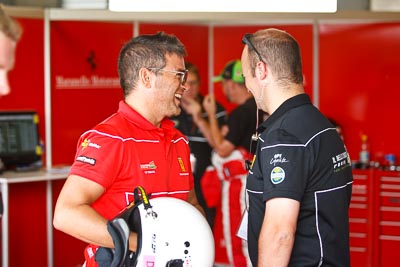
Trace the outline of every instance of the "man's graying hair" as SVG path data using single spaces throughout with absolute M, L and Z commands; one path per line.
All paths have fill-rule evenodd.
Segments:
M 4 8 L 2 4 L 0 4 L 0 32 L 3 32 L 7 37 L 16 42 L 19 40 L 22 34 L 22 30 L 18 22 L 9 16 L 5 13 Z
M 251 39 L 251 41 L 255 47 L 261 54 L 263 58 L 270 68 L 273 73 L 276 77 L 278 83 L 280 83 L 284 86 L 289 83 L 302 84 L 303 82 L 302 64 L 300 48 L 296 40 L 291 35 L 284 31 L 270 28 L 272 29 L 258 30 Z M 252 73 L 254 76 L 255 67 L 258 61 L 259 61 L 254 52 L 254 51 L 249 50 L 249 58 L 250 66 L 252 66 Z
M 128 95 L 131 90 L 135 88 L 137 82 L 139 77 L 139 72 L 141 68 L 163 68 L 166 64 L 166 60 L 165 56 L 168 54 L 175 54 L 181 57 L 185 57 L 187 54 L 185 47 L 175 35 L 167 34 L 163 32 L 151 35 L 141 35 L 132 39 L 121 49 L 118 61 L 118 70 L 120 79 L 120 83 L 124 93 L 124 96 Z

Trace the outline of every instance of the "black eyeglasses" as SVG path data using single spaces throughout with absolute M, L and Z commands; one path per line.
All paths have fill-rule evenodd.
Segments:
M 261 55 L 257 50 L 253 44 L 250 40 L 251 37 L 252 39 L 253 34 L 248 34 L 250 33 L 246 34 L 245 34 L 242 39 L 242 43 L 246 45 L 252 50 L 255 52 L 259 59 L 261 61 L 265 63 Z
M 177 77 L 179 77 L 181 84 L 182 85 L 184 85 L 186 82 L 188 74 L 188 70 L 181 71 L 169 70 L 161 68 L 149 67 L 148 70 L 155 71 L 162 71 L 176 74 Z

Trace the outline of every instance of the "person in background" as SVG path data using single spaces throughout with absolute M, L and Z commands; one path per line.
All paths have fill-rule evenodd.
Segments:
M 78 142 L 76 156 L 68 177 L 60 193 L 56 204 L 53 222 L 55 228 L 90 244 L 85 249 L 86 267 L 96 266 L 96 252 L 99 247 L 114 248 L 113 241 L 106 227 L 107 221 L 112 219 L 133 201 L 133 190 L 141 185 L 152 198 L 164 196 L 178 198 L 189 202 L 204 214 L 196 199 L 190 163 L 190 153 L 187 138 L 174 127 L 174 123 L 166 117 L 177 116 L 181 111 L 181 99 L 186 89 L 185 84 L 187 76 L 184 61 L 186 49 L 176 36 L 161 32 L 153 35 L 141 35 L 132 39 L 124 45 L 120 52 L 118 63 L 119 76 L 125 99 L 120 102 L 118 111 L 93 128 L 82 134 Z M 132 232 L 129 237 L 129 251 L 137 251 L 137 234 Z
M 14 66 L 15 62 L 15 55 L 17 43 L 22 35 L 22 30 L 18 22 L 6 14 L 3 7 L 0 3 L 0 97 L 5 96 L 9 94 L 11 90 L 8 79 L 8 72 L 12 70 Z
M 252 163 L 247 180 L 247 191 L 249 199 L 247 236 L 249 253 L 253 266 L 350 266 L 349 235 L 349 219 L 348 212 L 352 190 L 352 172 L 350 159 L 342 139 L 329 121 L 311 102 L 309 97 L 304 91 L 300 48 L 296 40 L 286 32 L 272 28 L 258 31 L 254 34 L 245 34 L 242 40 L 244 47 L 241 58 L 247 87 L 253 94 L 258 107 L 271 115 L 257 130 L 259 134 L 257 151 Z
M 182 104 L 181 102 L 182 112 L 177 116 L 171 118 L 175 123 L 175 127 L 183 133 L 188 138 L 190 150 L 194 157 L 194 166 L 193 170 L 196 195 L 199 203 L 205 211 L 207 220 L 212 228 L 213 226 L 215 214 L 215 208 L 207 206 L 201 187 L 201 179 L 206 169 L 211 163 L 211 153 L 212 149 L 203 133 L 207 134 L 209 131 L 203 129 L 207 124 L 202 122 L 208 122 L 207 114 L 201 106 L 204 98 L 200 92 L 200 77 L 198 69 L 193 63 L 186 62 L 186 68 L 188 71 L 188 76 L 185 85 L 187 90 L 182 96 Z M 221 127 L 226 124 L 226 111 L 223 106 L 216 102 L 216 114 L 215 114 L 219 127 Z
M 215 174 L 218 179 L 222 181 L 221 200 L 221 208 L 224 240 L 225 239 L 227 257 L 231 265 L 237 267 L 251 266 L 248 254 L 246 241 L 240 239 L 236 235 L 242 215 L 245 209 L 245 183 L 247 170 L 246 169 L 245 161 L 251 158 L 251 153 L 255 151 L 255 144 L 252 140 L 252 136 L 258 124 L 257 120 L 261 117 L 257 109 L 254 99 L 245 86 L 242 74 L 242 68 L 240 60 L 233 60 L 227 63 L 220 75 L 214 78 L 214 82 L 222 82 L 224 93 L 228 100 L 237 105 L 228 116 L 226 132 L 220 130 L 216 116 L 215 99 L 212 94 L 205 96 L 203 103 L 204 108 L 208 114 L 209 122 L 205 128 L 211 133 L 206 135 L 213 149 L 212 164 L 215 169 L 208 169 L 205 175 Z
M 2 4 L 0 4 L 0 98 L 9 94 L 11 90 L 8 79 L 8 72 L 12 70 L 14 66 L 15 60 L 15 55 L 17 43 L 22 35 L 22 30 L 18 22 L 6 14 Z M 0 218 L 3 214 L 3 203 L 1 193 L 0 194 Z M 0 158 L 0 172 L 2 172 L 4 168 L 4 163 Z

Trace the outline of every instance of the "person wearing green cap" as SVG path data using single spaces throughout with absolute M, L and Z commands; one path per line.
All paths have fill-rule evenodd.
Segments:
M 242 240 L 235 235 L 240 223 L 241 218 L 245 208 L 244 198 L 246 175 L 247 173 L 245 161 L 252 158 L 252 154 L 255 150 L 255 142 L 252 142 L 252 136 L 258 124 L 257 121 L 260 118 L 255 101 L 251 93 L 247 90 L 242 72 L 242 66 L 240 60 L 234 60 L 227 63 L 221 74 L 213 79 L 214 82 L 222 82 L 222 86 L 226 97 L 229 101 L 237 105 L 228 116 L 226 131 L 221 131 L 216 118 L 215 99 L 212 94 L 205 96 L 203 103 L 204 108 L 208 115 L 209 120 L 208 127 L 210 134 L 206 134 L 213 149 L 212 164 L 214 166 L 206 171 L 215 173 L 221 181 L 221 209 L 218 211 L 222 213 L 223 234 L 226 245 L 226 252 L 231 266 L 240 267 L 251 266 L 247 250 L 247 242 Z

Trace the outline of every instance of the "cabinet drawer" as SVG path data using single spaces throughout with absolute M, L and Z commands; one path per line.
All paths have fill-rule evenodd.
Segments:
M 368 222 L 366 218 L 349 218 L 349 228 L 350 232 L 358 232 L 367 233 L 368 231 L 368 227 L 367 222 Z
M 349 217 L 360 218 L 367 218 L 368 211 L 367 206 L 366 204 L 361 204 L 363 205 L 357 204 L 350 204 L 349 215 Z
M 400 207 L 400 192 L 384 191 L 380 193 L 380 205 L 383 206 L 387 206 Z
M 400 222 L 392 221 L 382 221 L 378 224 L 380 224 L 380 233 L 381 235 L 385 235 L 394 236 L 394 239 L 397 239 L 397 237 L 400 241 Z
M 379 208 L 380 212 L 380 221 L 400 221 L 400 207 L 386 206 L 382 206 Z

